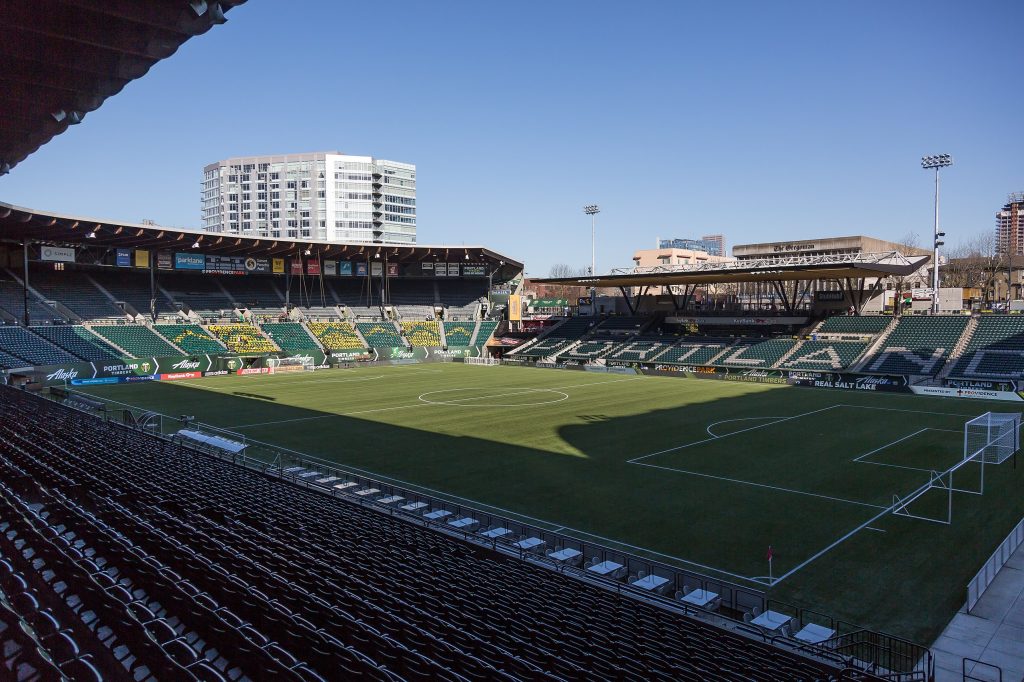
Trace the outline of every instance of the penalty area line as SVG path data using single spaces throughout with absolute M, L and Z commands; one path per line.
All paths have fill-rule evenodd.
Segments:
M 713 436 L 711 437 L 640 456 L 627 460 L 627 463 L 639 463 L 643 460 L 660 455 L 680 450 L 694 446 L 737 435 L 743 433 L 807 416 L 840 407 L 847 406 L 843 404 L 836 404 L 830 406 L 807 412 L 778 419 L 774 421 L 746 428 L 718 437 Z

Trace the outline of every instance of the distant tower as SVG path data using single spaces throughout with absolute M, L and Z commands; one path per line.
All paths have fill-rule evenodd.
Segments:
M 1017 192 L 1009 195 L 1006 203 L 996 215 L 996 242 L 1000 253 L 1008 253 L 1012 255 L 1024 255 L 1024 192 Z

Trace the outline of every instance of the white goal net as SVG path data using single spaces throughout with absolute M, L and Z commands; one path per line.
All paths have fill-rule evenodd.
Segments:
M 1000 413 L 988 412 L 965 423 L 964 432 L 964 460 L 974 460 L 992 464 L 1000 464 L 1017 452 L 1019 447 L 1021 413 Z

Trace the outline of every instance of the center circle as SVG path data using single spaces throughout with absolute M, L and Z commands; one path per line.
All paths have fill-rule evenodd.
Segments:
M 561 402 L 570 398 L 566 393 L 552 389 L 513 387 L 475 387 L 438 390 L 421 394 L 417 399 L 428 404 L 464 407 L 513 407 L 546 405 Z

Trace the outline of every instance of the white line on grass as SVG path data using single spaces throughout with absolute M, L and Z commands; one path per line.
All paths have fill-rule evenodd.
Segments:
M 867 530 L 884 533 L 887 533 L 887 531 L 883 529 L 876 528 L 868 526 L 867 526 L 863 529 Z
M 670 467 L 639 462 L 632 462 L 640 466 L 653 468 L 706 478 L 724 481 L 737 484 L 746 485 L 794 494 L 829 500 L 844 503 L 878 509 L 886 509 L 879 505 L 820 494 L 777 486 L 715 475 Z
M 222 428 L 233 430 L 262 426 L 325 419 L 335 417 L 344 417 L 397 410 L 434 405 L 446 406 L 444 403 L 417 402 L 412 404 L 384 407 L 352 412 L 325 414 L 298 418 L 237 425 Z M 506 397 L 540 391 L 561 389 L 582 388 L 598 385 L 645 379 L 646 377 L 634 377 L 634 378 L 577 384 L 566 386 L 546 388 L 525 388 L 513 393 L 486 395 L 461 399 L 459 401 Z
M 738 574 L 713 566 L 693 561 L 614 539 L 566 526 L 558 526 L 556 523 L 469 498 L 434 489 L 360 467 L 336 461 L 328 461 L 320 457 L 283 447 L 270 444 L 282 451 L 286 451 L 316 460 L 325 465 L 349 471 L 362 473 L 376 480 L 394 483 L 410 490 L 424 492 L 443 500 L 458 500 L 469 503 L 483 511 L 492 510 L 517 519 L 524 519 L 555 532 L 552 528 L 561 528 L 558 532 L 571 531 L 570 536 L 583 536 L 600 540 L 656 557 L 673 560 L 678 563 L 712 571 L 721 575 L 753 583 L 764 584 L 764 580 Z M 148 409 L 125 403 L 118 403 L 136 409 Z M 588 386 L 609 382 L 593 382 L 577 386 Z M 215 427 L 225 430 L 229 427 Z M 80 392 L 95 397 L 85 391 Z M 415 405 L 422 406 L 423 402 Z
M 876 448 L 853 459 L 853 461 L 858 462 L 867 457 L 909 439 L 930 429 L 926 427 L 912 433 L 908 435 Z M 869 462 L 872 464 L 877 464 L 873 462 Z
M 733 432 L 720 437 L 715 436 L 666 449 L 656 452 L 636 457 L 627 461 L 627 463 L 639 463 L 645 459 L 691 447 L 697 445 L 710 442 L 717 439 L 731 437 L 739 434 L 810 415 L 818 413 L 839 407 L 845 406 L 841 404 L 837 404 L 815 410 L 779 419 L 775 421 L 750 427 Z
M 724 436 L 718 436 L 711 431 L 712 427 L 722 424 L 740 421 L 765 420 L 781 420 L 786 418 L 773 416 L 771 417 L 750 417 L 730 419 L 722 420 L 714 422 L 708 425 L 706 432 L 713 438 L 719 438 Z
M 833 549 L 860 531 L 871 526 L 872 523 L 892 512 L 893 507 L 890 506 L 885 508 L 875 516 L 861 524 L 796 566 L 774 580 L 771 585 L 776 585 Z

